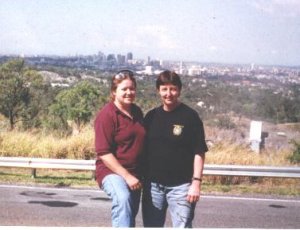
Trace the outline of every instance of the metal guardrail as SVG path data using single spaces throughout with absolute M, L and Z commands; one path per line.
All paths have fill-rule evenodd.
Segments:
M 291 178 L 300 178 L 300 167 L 282 167 L 260 166 L 254 166 L 232 165 L 219 165 L 205 164 L 203 173 L 204 175 L 227 176 L 239 176 L 262 177 L 268 177 Z M 95 160 L 84 160 L 62 159 L 33 158 L 13 157 L 0 157 L 0 167 L 9 167 L 16 168 L 20 167 L 33 169 L 32 175 L 35 176 L 36 170 L 41 168 L 48 169 L 63 169 L 78 170 L 82 170 L 95 171 Z
M 13 167 L 30 168 L 34 168 L 39 169 L 37 168 L 54 169 L 62 169 L 83 170 L 95 170 L 95 160 L 84 160 L 64 159 L 60 159 L 38 158 L 34 158 L 12 157 L 0 157 L 0 167 Z
M 284 167 L 262 166 L 256 166 L 234 165 L 209 165 L 209 164 L 204 166 L 204 169 L 203 174 L 206 175 L 214 175 L 235 176 L 240 176 L 261 177 L 270 177 L 291 178 L 300 178 L 300 167 Z
M 95 170 L 95 160 L 83 160 L 63 159 L 59 159 L 39 158 L 35 158 L 15 157 L 0 157 L 0 167 L 22 168 L 28 168 L 32 169 L 32 177 L 36 177 L 36 170 L 39 169 L 63 169 L 93 171 Z

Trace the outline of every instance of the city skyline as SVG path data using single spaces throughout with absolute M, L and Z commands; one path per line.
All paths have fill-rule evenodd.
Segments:
M 155 0 L 147 1 L 129 0 L 125 1 L 119 0 L 54 0 L 50 1 L 44 0 L 1 0 L 0 7 L 0 55 L 59 55 L 64 56 L 97 54 L 100 50 L 105 53 L 126 54 L 131 51 L 135 58 L 145 59 L 149 56 L 153 59 L 244 64 L 250 63 L 272 65 L 281 65 L 300 66 L 300 1 L 294 0 L 243 0 L 239 1 L 235 0 L 172 0 L 159 1 Z

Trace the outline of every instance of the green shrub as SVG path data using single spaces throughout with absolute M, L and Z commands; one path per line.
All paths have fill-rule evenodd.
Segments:
M 291 142 L 294 146 L 294 149 L 292 155 L 287 159 L 289 159 L 291 163 L 300 163 L 300 142 L 298 142 L 295 140 L 291 140 Z
M 220 116 L 217 121 L 217 127 L 221 129 L 234 129 L 236 126 L 234 122 L 232 120 L 228 115 L 222 115 L 224 116 Z

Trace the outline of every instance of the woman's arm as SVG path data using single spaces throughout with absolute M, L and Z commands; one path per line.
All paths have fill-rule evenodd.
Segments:
M 194 169 L 192 181 L 191 185 L 188 192 L 187 199 L 190 203 L 196 202 L 200 199 L 201 185 L 203 172 L 205 159 L 205 154 L 196 154 L 194 158 Z
M 142 185 L 139 180 L 139 179 L 134 176 L 125 169 L 119 162 L 112 153 L 108 153 L 100 156 L 99 157 L 103 162 L 110 170 L 124 178 L 124 179 L 130 188 L 132 190 L 136 190 L 141 189 Z

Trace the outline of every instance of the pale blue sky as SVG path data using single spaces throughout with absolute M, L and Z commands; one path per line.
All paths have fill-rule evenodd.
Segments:
M 146 59 L 148 55 L 153 59 L 232 63 L 249 63 L 279 65 L 300 65 L 300 0 L 0 0 L 0 54 L 23 54 L 27 55 L 40 54 L 58 55 L 97 54 L 99 50 L 105 53 L 125 54 L 132 51 L 135 58 L 141 58 Z

